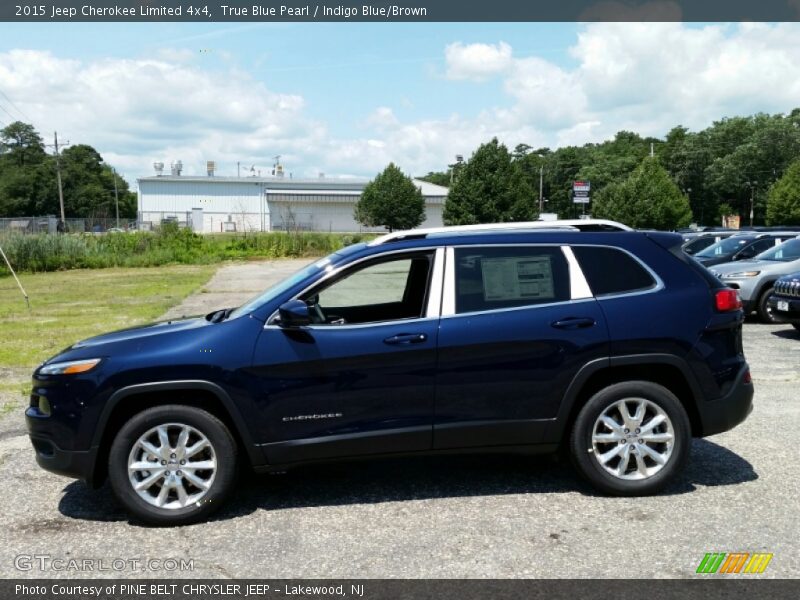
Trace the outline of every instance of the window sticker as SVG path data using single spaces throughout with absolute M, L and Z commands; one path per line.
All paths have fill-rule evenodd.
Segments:
M 484 258 L 481 263 L 485 301 L 508 301 L 524 299 L 546 299 L 555 297 L 551 260 L 551 256 L 539 256 L 533 257 L 520 257 Z

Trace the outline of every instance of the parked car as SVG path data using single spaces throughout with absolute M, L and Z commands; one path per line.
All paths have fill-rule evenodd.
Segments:
M 758 254 L 797 236 L 797 232 L 782 232 L 754 233 L 740 233 L 729 237 L 714 244 L 693 255 L 699 262 L 707 267 L 730 262 L 752 259 Z
M 773 286 L 773 291 L 768 300 L 768 305 L 771 309 L 774 320 L 778 322 L 791 324 L 800 332 L 800 272 L 796 272 L 780 278 L 776 280 Z
M 773 292 L 774 283 L 782 276 L 800 270 L 800 238 L 794 238 L 760 254 L 750 261 L 742 261 L 714 266 L 710 271 L 727 285 L 738 290 L 743 303 L 745 314 L 755 311 L 763 322 L 776 322 L 769 299 Z
M 556 222 L 446 228 L 397 232 L 343 249 L 308 266 L 238 308 L 218 310 L 208 315 L 118 331 L 79 342 L 36 368 L 26 421 L 39 466 L 98 486 L 107 476 L 115 496 L 138 520 L 165 526 L 204 519 L 232 493 L 238 465 L 257 472 L 280 470 L 309 462 L 418 453 L 500 451 L 534 453 L 568 450 L 579 473 L 602 493 L 629 496 L 654 494 L 675 480 L 689 458 L 690 439 L 728 431 L 746 418 L 752 407 L 753 387 L 742 347 L 743 314 L 738 295 L 680 250 L 682 238 L 674 233 L 627 231 L 580 231 Z
M 715 231 L 701 232 L 694 234 L 683 234 L 684 243 L 682 248 L 688 255 L 693 255 L 724 239 L 726 239 L 737 233 L 736 229 L 729 231 Z

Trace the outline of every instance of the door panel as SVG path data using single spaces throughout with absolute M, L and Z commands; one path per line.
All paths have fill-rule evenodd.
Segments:
M 449 448 L 494 445 L 532 444 L 542 440 L 548 420 L 555 417 L 565 391 L 577 372 L 586 362 L 608 354 L 608 336 L 603 314 L 596 300 L 588 299 L 579 302 L 477 314 L 465 314 L 442 319 L 439 336 L 439 372 L 437 387 L 434 448 Z M 557 326 L 574 319 L 581 323 L 577 326 Z
M 313 325 L 300 328 L 283 328 L 273 323 L 265 327 L 255 349 L 253 370 L 259 389 L 257 394 L 263 447 L 270 462 L 279 463 L 354 455 L 427 450 L 431 448 L 439 308 L 431 315 L 426 304 L 429 286 L 441 288 L 441 269 L 435 269 L 435 262 L 443 260 L 443 251 L 427 250 L 392 253 L 358 263 L 299 295 L 299 299 L 308 303 Z
M 259 409 L 264 427 L 262 436 L 268 460 L 278 463 L 348 455 L 427 450 L 431 448 L 438 318 L 362 326 L 314 327 L 301 330 L 265 329 L 257 345 L 254 370 L 260 385 Z M 391 343 L 392 337 L 411 336 L 419 340 L 411 343 Z
M 434 428 L 434 447 L 438 449 L 492 445 L 533 444 L 543 442 L 549 420 L 556 417 L 564 392 L 580 368 L 588 361 L 608 355 L 608 333 L 602 310 L 590 293 L 580 268 L 572 256 L 557 246 L 531 244 L 460 247 L 449 251 L 443 311 L 439 335 L 439 355 Z

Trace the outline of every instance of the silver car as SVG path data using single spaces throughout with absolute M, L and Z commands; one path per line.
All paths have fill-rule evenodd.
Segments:
M 776 322 L 772 315 L 772 310 L 767 301 L 772 292 L 774 282 L 780 277 L 800 270 L 800 235 L 759 254 L 751 260 L 719 264 L 708 269 L 729 286 L 739 290 L 746 314 L 755 311 L 763 322 Z

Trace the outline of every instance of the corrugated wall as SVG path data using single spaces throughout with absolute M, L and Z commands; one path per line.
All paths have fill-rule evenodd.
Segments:
M 157 227 L 164 218 L 173 217 L 182 223 L 190 224 L 192 208 L 203 209 L 203 231 L 207 233 L 231 230 L 234 226 L 236 231 L 256 231 L 263 230 L 277 230 L 296 229 L 310 231 L 348 232 L 369 231 L 383 232 L 383 228 L 366 228 L 355 221 L 353 213 L 360 194 L 341 190 L 332 191 L 295 189 L 291 190 L 271 190 L 264 182 L 232 181 L 187 180 L 139 180 L 139 207 L 140 221 Z M 429 227 L 441 226 L 444 197 L 429 195 L 426 199 L 426 219 L 422 226 Z

